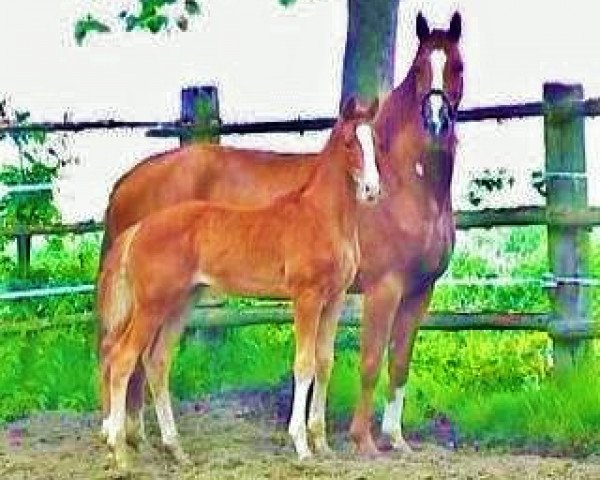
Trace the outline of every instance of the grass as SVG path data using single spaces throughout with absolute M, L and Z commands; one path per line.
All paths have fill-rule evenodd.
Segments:
M 600 406 L 598 400 L 600 389 L 600 364 L 596 361 L 560 378 L 548 379 L 537 388 L 529 387 L 514 391 L 504 391 L 463 396 L 463 401 L 458 405 L 446 405 L 448 415 L 456 422 L 465 438 L 481 440 L 489 445 L 500 444 L 515 444 L 536 445 L 552 450 L 558 449 L 569 452 L 584 453 L 600 451 Z

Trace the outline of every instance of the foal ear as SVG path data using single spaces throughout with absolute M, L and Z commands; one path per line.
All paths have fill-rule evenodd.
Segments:
M 460 12 L 456 11 L 451 19 L 450 26 L 448 34 L 450 39 L 454 42 L 458 42 L 461 36 L 462 26 L 462 22 Z
M 430 33 L 429 27 L 427 21 L 420 11 L 417 16 L 416 23 L 416 30 L 417 36 L 420 42 L 425 41 L 429 37 Z
M 343 106 L 341 114 L 342 118 L 342 119 L 347 120 L 353 118 L 355 114 L 356 108 L 357 107 L 356 100 L 354 96 L 351 96 L 351 97 L 347 99 Z

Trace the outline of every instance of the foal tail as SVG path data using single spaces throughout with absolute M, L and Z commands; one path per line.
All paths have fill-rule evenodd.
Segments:
M 98 296 L 97 305 L 99 316 L 99 324 L 98 338 L 99 356 L 101 360 L 110 349 L 112 342 L 125 327 L 131 314 L 133 302 L 133 293 L 127 267 L 130 247 L 140 224 L 135 224 L 120 235 L 103 260 L 102 269 L 98 282 Z

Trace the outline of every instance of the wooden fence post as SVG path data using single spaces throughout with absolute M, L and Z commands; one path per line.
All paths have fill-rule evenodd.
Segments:
M 181 89 L 181 106 L 180 119 L 182 123 L 195 125 L 190 134 L 180 134 L 180 144 L 184 145 L 191 142 L 200 142 L 218 144 L 220 140 L 218 129 L 220 125 L 220 115 L 219 108 L 218 89 L 214 86 L 192 86 Z M 216 344 L 223 340 L 224 334 L 224 329 L 220 327 L 210 327 L 203 330 L 197 337 L 203 340 Z M 200 301 L 200 303 L 212 301 L 208 297 L 214 296 L 206 291 Z
M 554 343 L 553 353 L 556 372 L 567 371 L 590 352 L 591 342 L 587 339 L 591 332 L 589 288 L 578 282 L 578 278 L 587 277 L 589 272 L 589 228 L 562 226 L 548 224 L 549 263 L 558 284 L 551 294 L 554 317 L 549 329 Z M 584 99 L 582 85 L 567 85 L 555 83 L 548 83 L 542 88 L 546 110 L 544 116 L 544 126 L 547 212 L 551 218 L 553 212 L 569 210 L 575 212 L 586 210 L 588 205 L 585 148 L 584 117 L 578 114 L 571 102 Z
M 195 141 L 214 143 L 219 143 L 220 139 L 218 129 L 220 125 L 220 121 L 218 91 L 215 86 L 192 86 L 181 89 L 181 113 L 180 118 L 183 124 L 193 124 L 197 126 L 188 134 L 184 134 L 180 135 L 180 142 L 183 144 Z
M 26 233 L 20 233 L 16 236 L 17 246 L 17 251 L 18 269 L 20 278 L 23 279 L 27 278 L 30 266 L 31 250 L 31 236 Z

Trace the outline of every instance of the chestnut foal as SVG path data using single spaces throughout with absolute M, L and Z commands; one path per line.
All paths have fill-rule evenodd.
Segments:
M 300 460 L 312 456 L 308 443 L 305 414 L 309 384 L 315 379 L 314 396 L 309 412 L 308 433 L 317 454 L 329 451 L 325 433 L 325 409 L 327 388 L 333 361 L 334 338 L 346 291 L 356 274 L 359 258 L 357 215 L 358 200 L 371 200 L 380 193 L 370 123 L 375 114 L 377 103 L 366 109 L 351 99 L 344 108 L 324 149 L 314 160 L 314 168 L 306 185 L 273 201 L 271 205 L 257 209 L 244 209 L 201 201 L 185 202 L 150 215 L 119 236 L 105 259 L 98 283 L 98 301 L 102 330 L 101 349 L 104 411 L 110 412 L 103 425 L 108 443 L 114 450 L 117 465 L 126 468 L 125 429 L 126 393 L 129 379 L 137 363 L 141 360 L 153 395 L 163 444 L 179 461 L 188 461 L 179 444 L 170 403 L 168 387 L 171 348 L 182 328 L 182 317 L 195 286 L 206 283 L 228 293 L 289 297 L 293 302 L 296 349 L 294 368 L 295 389 L 289 432 Z

